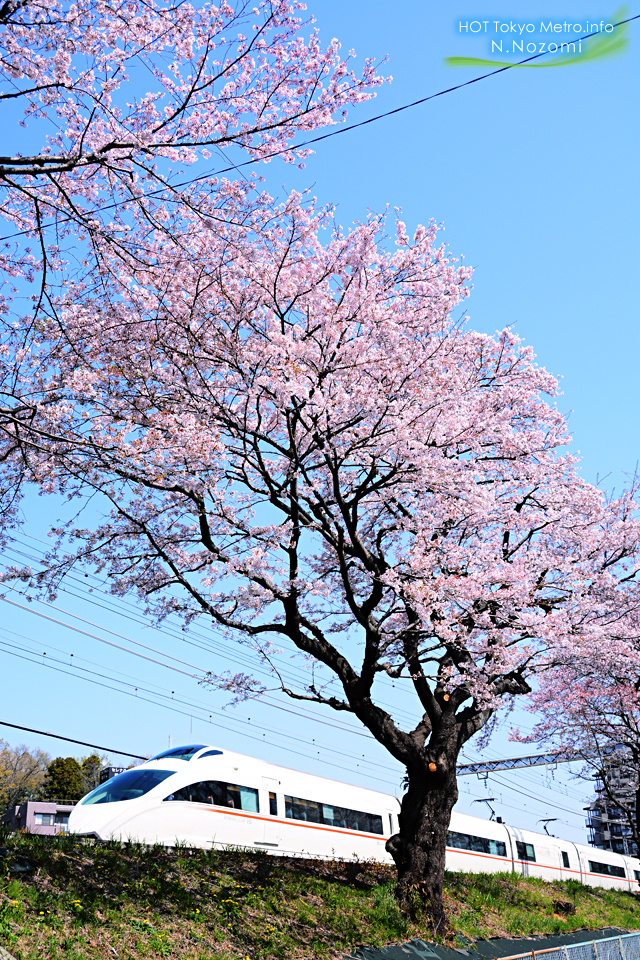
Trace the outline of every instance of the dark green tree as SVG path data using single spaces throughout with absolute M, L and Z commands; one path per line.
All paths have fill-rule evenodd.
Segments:
M 58 757 L 49 764 L 43 786 L 43 796 L 48 799 L 65 800 L 75 802 L 79 800 L 86 792 L 81 763 L 75 757 Z

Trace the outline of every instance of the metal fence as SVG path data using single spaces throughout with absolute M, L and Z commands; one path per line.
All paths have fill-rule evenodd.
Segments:
M 640 933 L 631 933 L 626 935 L 545 949 L 535 950 L 515 955 L 504 960 L 560 960 L 640 960 Z

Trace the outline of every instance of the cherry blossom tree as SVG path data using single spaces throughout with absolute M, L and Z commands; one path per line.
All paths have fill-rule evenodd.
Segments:
M 556 670 L 547 677 L 530 698 L 530 706 L 538 721 L 532 733 L 525 737 L 516 731 L 513 736 L 522 742 L 534 742 L 557 748 L 585 762 L 579 776 L 592 781 L 597 777 L 606 807 L 618 809 L 620 825 L 627 827 L 632 841 L 640 851 L 640 666 L 638 659 L 640 629 L 636 610 L 625 603 L 608 630 L 608 642 L 596 651 L 566 650 Z
M 107 574 L 116 594 L 134 593 L 158 620 L 170 614 L 207 618 L 259 654 L 286 695 L 355 716 L 407 771 L 397 834 L 386 845 L 398 868 L 398 896 L 405 905 L 421 903 L 436 933 L 447 930 L 442 894 L 447 832 L 457 794 L 456 767 L 459 752 L 498 712 L 571 651 L 593 654 L 608 644 L 617 611 L 634 603 L 639 534 L 632 510 L 620 511 L 579 476 L 563 417 L 549 401 L 558 384 L 509 329 L 491 336 L 470 330 L 460 312 L 471 272 L 447 255 L 432 224 L 409 237 L 401 220 L 391 245 L 383 218 L 373 218 L 344 233 L 323 210 L 295 194 L 281 207 L 230 184 L 224 216 L 208 224 L 194 214 L 190 230 L 164 229 L 145 234 L 145 261 L 117 256 L 93 283 L 73 283 L 39 316 L 26 347 L 5 346 L 4 472 L 19 471 L 43 492 L 62 494 L 78 504 L 80 516 L 56 527 L 47 567 L 35 579 L 50 593 L 78 565 Z M 406 730 L 380 700 L 391 680 L 415 703 L 415 724 Z M 279 666 L 278 646 L 309 665 L 308 683 L 294 685 Z M 240 696 L 259 696 L 263 689 L 251 675 L 210 678 Z M 33 577 L 30 570 L 13 570 L 13 577 Z
M 370 60 L 357 77 L 335 39 L 323 48 L 317 34 L 297 16 L 306 7 L 296 0 L 256 0 L 254 4 L 147 0 L 7 0 L 0 4 L 0 100 L 8 154 L 0 157 L 0 212 L 16 245 L 5 243 L 0 254 L 0 267 L 9 275 L 41 279 L 44 297 L 53 272 L 74 259 L 79 269 L 86 257 L 102 259 L 102 246 L 143 257 L 144 246 L 131 247 L 132 214 L 157 229 L 163 229 L 167 208 L 181 203 L 197 209 L 219 186 L 210 170 L 235 163 L 222 149 L 239 147 L 244 152 L 234 159 L 267 158 L 278 153 L 292 163 L 310 152 L 295 148 L 292 138 L 344 118 L 347 106 L 368 99 L 380 81 Z M 195 184 L 185 184 L 184 170 L 198 161 Z

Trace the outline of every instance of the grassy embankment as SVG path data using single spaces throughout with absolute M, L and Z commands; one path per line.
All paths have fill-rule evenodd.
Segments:
M 427 936 L 424 928 L 401 917 L 393 898 L 393 871 L 380 865 L 279 859 L 265 854 L 241 851 L 207 852 L 151 850 L 136 846 L 80 844 L 74 837 L 44 838 L 20 836 L 1 839 L 0 843 L 0 943 L 19 960 L 88 960 L 174 957 L 189 960 L 286 960 L 338 957 L 361 945 L 377 946 Z M 447 878 L 446 898 L 453 929 L 466 937 L 514 936 L 608 926 L 640 929 L 640 901 L 628 893 L 586 888 L 575 882 L 549 883 L 509 874 L 493 875 L 450 874 Z

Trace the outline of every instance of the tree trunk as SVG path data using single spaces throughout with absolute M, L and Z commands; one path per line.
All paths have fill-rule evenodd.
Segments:
M 456 771 L 457 749 L 451 746 L 447 751 L 439 751 L 432 761 L 429 755 L 421 765 L 407 767 L 408 789 L 403 798 L 399 818 L 399 832 L 388 840 L 386 848 L 393 858 L 398 870 L 396 895 L 401 905 L 414 916 L 421 914 L 429 923 L 435 935 L 445 936 L 449 928 L 443 902 L 443 888 L 447 838 L 452 810 L 458 798 Z

